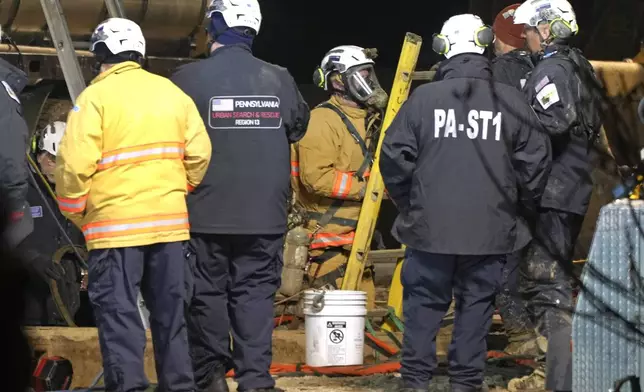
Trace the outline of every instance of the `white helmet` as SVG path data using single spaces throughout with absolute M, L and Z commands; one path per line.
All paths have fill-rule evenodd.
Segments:
M 130 20 L 121 18 L 109 18 L 97 26 L 90 40 L 90 51 L 95 52 L 97 43 L 104 43 L 112 54 L 117 54 L 129 51 L 133 51 L 145 56 L 146 50 L 146 43 L 141 29 L 138 24 Z
M 577 33 L 579 29 L 573 7 L 567 0 L 528 0 L 519 6 L 516 10 L 514 16 L 514 24 L 523 24 L 535 27 L 542 23 L 550 23 L 550 28 L 552 37 L 567 38 Z
M 443 55 L 448 59 L 456 55 L 466 53 L 472 53 L 483 54 L 486 47 L 492 43 L 494 39 L 494 35 L 492 30 L 489 26 L 485 25 L 479 16 L 472 14 L 462 14 L 453 16 L 446 21 L 443 26 L 440 33 L 434 35 L 432 45 L 433 50 L 437 53 Z
M 361 90 L 370 89 L 360 72 L 355 72 L 368 68 L 372 70 L 375 62 L 365 54 L 365 49 L 361 47 L 352 45 L 342 45 L 334 48 L 327 52 L 316 71 L 314 75 L 314 83 L 325 90 L 329 90 L 329 75 L 334 72 L 337 72 L 346 78 L 347 83 L 349 87 L 354 86 Z M 357 95 L 369 95 L 371 91 L 360 91 Z
M 38 150 L 45 151 L 55 156 L 57 155 L 58 149 L 66 128 L 66 122 L 57 121 L 48 125 L 43 129 L 38 142 Z
M 206 16 L 211 19 L 214 13 L 220 13 L 229 28 L 240 27 L 247 27 L 253 29 L 257 35 L 259 32 L 262 20 L 262 16 L 259 4 L 257 0 L 211 0 Z

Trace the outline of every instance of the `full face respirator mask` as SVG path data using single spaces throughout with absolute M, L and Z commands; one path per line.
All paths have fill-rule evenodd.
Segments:
M 388 102 L 388 95 L 381 86 L 378 80 L 373 66 L 369 64 L 359 66 L 355 67 L 340 75 L 346 91 L 353 100 L 366 106 L 378 109 L 385 109 Z

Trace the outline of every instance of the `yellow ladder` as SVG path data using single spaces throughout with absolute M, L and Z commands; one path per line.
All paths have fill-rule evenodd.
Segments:
M 367 258 L 374 262 L 378 259 L 396 260 L 397 264 L 389 293 L 388 305 L 391 316 L 383 327 L 388 330 L 401 329 L 401 325 L 397 322 L 402 316 L 402 285 L 400 281 L 400 273 L 405 249 L 374 251 L 370 252 L 370 247 L 376 224 L 384 192 L 384 185 L 379 167 L 380 152 L 386 131 L 403 104 L 408 97 L 413 80 L 426 80 L 432 78 L 434 72 L 415 72 L 416 66 L 422 43 L 422 37 L 412 33 L 407 33 L 404 40 L 387 108 L 372 167 L 359 217 L 354 240 L 342 284 L 341 290 L 355 290 L 359 288 Z

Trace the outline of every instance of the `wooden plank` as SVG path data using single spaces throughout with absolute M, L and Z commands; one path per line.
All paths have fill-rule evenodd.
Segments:
M 72 362 L 74 373 L 71 389 L 89 386 L 101 369 L 102 365 L 97 329 L 93 328 L 44 327 L 27 327 L 25 331 L 34 349 L 43 352 L 47 355 L 64 357 Z M 304 363 L 306 359 L 306 340 L 304 331 L 276 330 L 273 335 L 273 363 Z M 150 331 L 146 333 L 147 341 L 145 353 L 144 368 L 146 375 L 151 383 L 156 383 L 157 379 L 155 371 L 152 345 Z M 365 363 L 372 362 L 378 357 L 372 348 L 365 344 Z M 394 343 L 383 333 L 378 333 L 377 337 L 395 348 Z M 445 355 L 449 342 L 438 343 L 439 353 Z M 397 338 L 402 340 L 402 334 L 396 333 Z
M 79 387 L 88 387 L 102 368 L 102 364 L 97 329 L 93 328 L 47 327 L 26 327 L 25 331 L 34 350 L 43 352 L 49 356 L 58 356 L 66 358 L 72 362 L 74 374 L 71 389 Z M 151 382 L 156 382 L 156 376 L 154 368 L 154 363 L 150 330 L 146 334 L 147 341 L 144 366 L 146 374 Z

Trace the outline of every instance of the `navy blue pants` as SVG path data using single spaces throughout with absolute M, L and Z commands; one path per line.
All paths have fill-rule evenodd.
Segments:
M 144 351 L 146 343 L 145 332 L 137 305 L 137 296 L 140 289 L 150 314 L 150 326 L 152 334 L 159 390 L 163 392 L 192 392 L 195 388 L 189 352 L 186 324 L 184 319 L 185 277 L 186 268 L 182 242 L 156 244 L 147 246 L 93 250 L 89 254 L 89 272 L 88 291 L 95 315 L 103 361 L 105 385 L 107 391 L 114 392 L 146 391 L 149 384 L 144 372 Z
M 239 391 L 257 388 L 273 388 L 275 383 L 269 372 L 272 359 L 272 338 L 275 294 L 281 283 L 281 277 L 284 235 L 221 235 L 192 233 L 189 249 L 194 255 L 194 288 L 187 318 L 190 344 L 196 383 L 200 391 L 205 390 L 210 384 L 215 373 L 234 368 Z M 230 334 L 234 342 L 231 350 Z
M 453 296 L 455 301 L 455 317 L 452 342 L 448 352 L 450 382 L 454 391 L 476 391 L 482 386 L 487 352 L 487 335 L 491 325 L 494 308 L 494 300 L 502 285 L 502 270 L 505 263 L 506 255 L 486 256 L 462 256 L 433 254 L 407 248 L 406 256 L 402 269 L 401 281 L 403 285 L 403 314 L 405 325 L 401 366 L 401 373 L 405 387 L 409 388 L 426 389 L 437 366 L 436 347 L 435 340 L 443 318 L 449 307 Z

